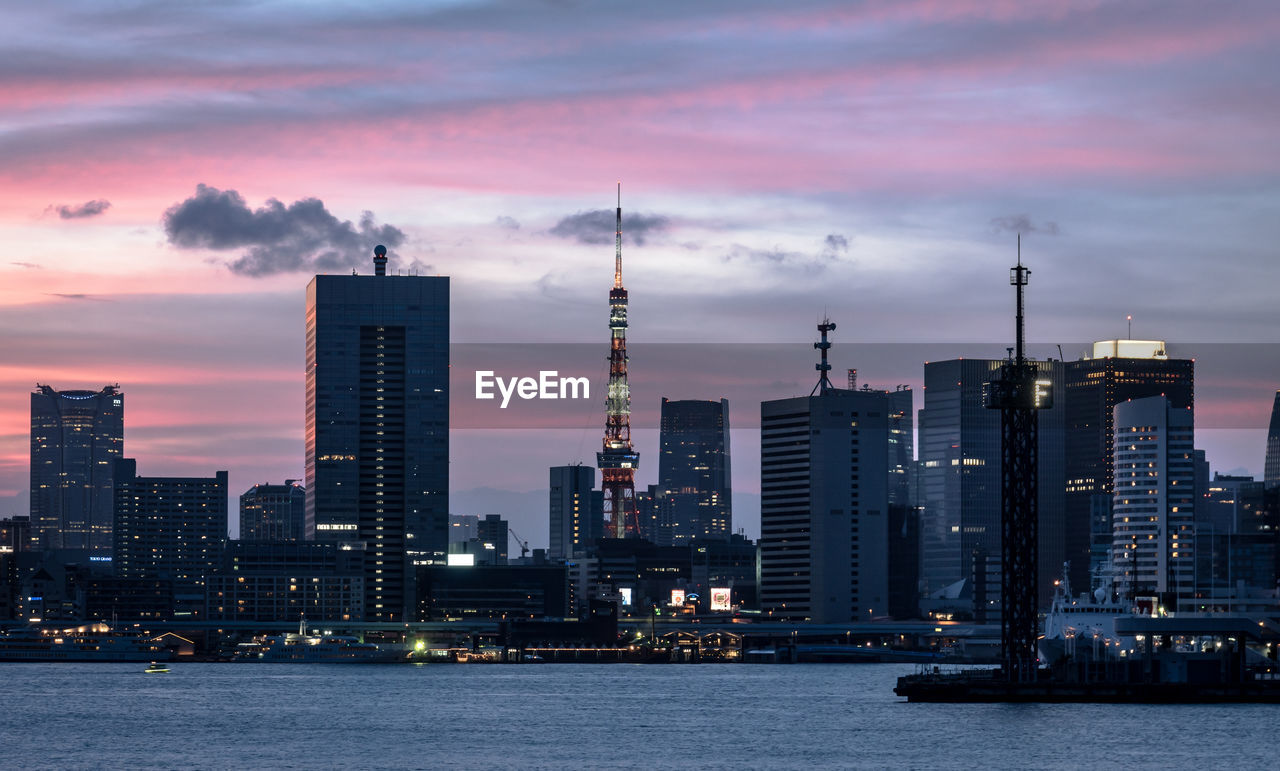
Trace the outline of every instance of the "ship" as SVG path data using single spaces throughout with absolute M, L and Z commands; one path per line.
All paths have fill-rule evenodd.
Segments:
M 1134 607 L 1111 599 L 1105 586 L 1099 586 L 1091 594 L 1085 593 L 1073 598 L 1065 565 L 1064 576 L 1055 583 L 1055 594 L 1049 611 L 1044 618 L 1043 634 L 1040 638 L 1038 654 L 1042 665 L 1048 665 L 1065 658 L 1098 661 L 1130 655 L 1137 649 L 1135 637 L 1118 634 L 1116 630 L 1117 619 L 1136 617 Z
M 99 623 L 64 629 L 50 629 L 39 627 L 27 627 L 0 633 L 0 661 L 52 662 L 57 661 L 78 662 L 105 661 L 128 662 L 145 662 L 171 660 L 173 653 L 152 638 L 138 631 L 111 630 L 108 625 Z
M 234 660 L 285 663 L 390 663 L 409 661 L 409 652 L 401 646 L 389 646 L 363 642 L 356 636 L 324 634 L 307 634 L 305 617 L 300 620 L 298 632 L 281 635 L 266 636 L 238 645 L 234 656 Z

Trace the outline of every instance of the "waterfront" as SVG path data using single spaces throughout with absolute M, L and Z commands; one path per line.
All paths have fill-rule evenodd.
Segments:
M 21 758 L 23 768 L 172 767 L 194 768 L 473 767 L 491 768 L 674 767 L 737 768 L 936 767 L 948 768 L 1129 767 L 1270 767 L 1280 750 L 1274 727 L 1277 707 L 1261 705 L 967 705 L 905 704 L 891 692 L 897 676 L 914 671 L 911 665 L 675 666 L 614 665 L 416 666 L 177 663 L 168 675 L 146 675 L 139 664 L 0 664 L 6 707 L 0 718 L 8 759 Z

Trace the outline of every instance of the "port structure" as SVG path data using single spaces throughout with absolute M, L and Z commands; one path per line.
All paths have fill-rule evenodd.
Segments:
M 597 463 L 601 472 L 604 516 L 608 535 L 616 538 L 641 537 L 642 533 L 636 504 L 634 479 L 640 455 L 634 450 L 630 435 L 630 397 L 628 379 L 628 360 L 626 345 L 628 294 L 622 283 L 622 214 L 619 183 L 616 217 L 614 285 L 609 294 L 609 317 L 610 339 L 609 372 L 606 400 L 606 419 L 602 450 L 597 453 Z
M 1038 676 L 1037 640 L 1038 632 L 1037 594 L 1038 538 L 1038 410 L 1052 407 L 1052 394 L 1049 381 L 1037 379 L 1037 365 L 1026 357 L 1024 331 L 1024 291 L 1031 271 L 1021 264 L 1019 234 L 1017 265 L 1010 270 L 1010 284 L 1016 288 L 1016 341 L 995 379 L 984 385 L 984 407 L 1001 411 L 1002 493 L 1001 518 L 1001 629 L 1003 674 L 1009 682 L 1034 682 Z

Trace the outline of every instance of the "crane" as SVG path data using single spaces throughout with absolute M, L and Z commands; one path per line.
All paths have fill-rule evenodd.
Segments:
M 524 559 L 527 555 L 529 551 L 528 543 L 519 537 L 509 525 L 509 533 L 515 540 L 520 547 L 521 551 L 521 559 Z

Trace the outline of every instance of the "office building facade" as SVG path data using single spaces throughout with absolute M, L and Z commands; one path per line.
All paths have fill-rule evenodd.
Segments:
M 671 543 L 678 545 L 709 538 L 727 539 L 732 530 L 731 463 L 728 401 L 672 400 L 663 397 L 661 405 L 659 471 L 658 489 L 670 500 L 671 516 L 669 539 Z
M 1264 470 L 1264 484 L 1267 489 L 1280 488 L 1280 389 L 1275 396 L 1268 429 Z
M 573 558 L 582 554 L 604 534 L 603 500 L 601 491 L 594 489 L 595 469 L 581 464 L 551 467 L 549 477 L 549 542 L 548 557 L 557 560 Z
M 414 611 L 413 565 L 444 563 L 448 545 L 448 450 L 449 278 L 385 275 L 385 254 L 377 254 L 374 276 L 316 276 L 307 287 L 306 332 L 306 431 L 305 436 L 306 534 L 317 541 L 340 543 L 365 554 L 365 619 L 372 621 L 402 621 Z
M 827 623 L 862 621 L 888 616 L 889 588 L 889 510 L 897 483 L 890 471 L 890 413 L 900 412 L 887 392 L 828 389 L 817 395 L 762 402 L 761 474 L 760 609 L 771 617 Z
M 30 512 L 34 545 L 42 549 L 77 549 L 109 554 L 113 545 L 113 475 L 115 462 L 123 453 L 123 395 L 116 386 L 108 386 L 99 391 L 76 390 L 60 391 L 41 384 L 31 395 Z
M 193 618 L 203 614 L 205 602 L 205 580 L 217 564 L 227 537 L 228 513 L 228 480 L 226 471 L 219 471 L 212 477 L 139 477 L 134 459 L 121 459 L 116 462 L 115 474 L 114 569 L 119 578 L 166 579 L 173 581 L 175 600 L 175 618 Z
M 239 536 L 241 540 L 258 541 L 295 542 L 305 540 L 305 489 L 293 480 L 286 480 L 283 485 L 256 484 L 240 496 L 239 511 Z
M 997 377 L 1002 359 L 957 359 L 926 363 L 924 401 L 919 420 L 920 471 L 919 489 L 921 554 L 919 566 L 923 595 L 963 597 L 974 617 L 993 622 L 998 618 L 1001 541 L 1001 446 L 1000 411 L 984 408 L 982 386 Z M 1039 571 L 1037 576 L 1041 603 L 1051 598 L 1054 579 L 1060 576 L 1063 559 L 1063 409 L 1057 407 L 1038 411 L 1039 463 Z M 1060 389 L 1062 370 L 1060 361 L 1036 362 L 1040 379 L 1047 379 L 1056 392 Z
M 1195 488 L 1193 410 L 1176 407 L 1167 397 L 1155 396 L 1124 402 L 1115 406 L 1113 535 L 1111 561 L 1119 593 L 1126 598 L 1152 597 L 1169 610 L 1177 609 L 1180 600 L 1192 599 L 1195 585 Z
M 1091 357 L 1064 363 L 1063 389 L 1059 391 L 1058 403 L 1065 409 L 1065 461 L 1064 560 L 1069 561 L 1071 586 L 1089 588 L 1092 577 L 1107 571 L 1113 533 L 1112 508 L 1114 497 L 1114 408 L 1127 400 L 1164 395 L 1176 409 L 1194 408 L 1194 361 L 1187 359 L 1170 359 L 1164 341 L 1112 341 L 1095 342 Z

